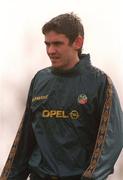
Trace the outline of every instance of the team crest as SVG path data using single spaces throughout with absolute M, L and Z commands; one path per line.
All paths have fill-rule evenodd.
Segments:
M 86 104 L 88 100 L 87 96 L 84 94 L 80 94 L 78 97 L 78 103 L 82 104 Z

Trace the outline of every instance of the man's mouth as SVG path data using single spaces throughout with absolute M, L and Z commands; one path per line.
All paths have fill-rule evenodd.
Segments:
M 51 56 L 50 57 L 51 61 L 54 61 L 59 59 L 59 57 Z

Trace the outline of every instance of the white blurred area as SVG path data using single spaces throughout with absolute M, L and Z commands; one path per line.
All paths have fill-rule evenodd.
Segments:
M 74 12 L 81 18 L 85 28 L 85 39 L 83 51 L 91 55 L 92 64 L 105 71 L 112 79 L 116 87 L 123 109 L 123 53 L 121 49 L 123 46 L 123 26 L 121 10 L 122 5 L 122 0 L 72 0 L 64 0 L 60 1 L 56 0 L 47 0 L 43 1 L 39 0 L 0 0 L 0 173 L 6 160 L 22 117 L 25 106 L 28 91 L 31 79 L 32 79 L 34 74 L 39 70 L 51 64 L 46 54 L 43 36 L 41 32 L 41 28 L 43 24 L 53 17 L 59 14 L 69 12 Z M 107 179 L 109 180 L 123 180 L 123 154 L 122 152 L 115 166 L 115 173 Z

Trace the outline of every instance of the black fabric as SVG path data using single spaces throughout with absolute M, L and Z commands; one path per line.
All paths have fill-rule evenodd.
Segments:
M 43 178 L 44 177 L 39 177 L 39 176 L 33 173 L 30 175 L 30 180 L 80 180 L 81 179 L 81 175 L 74 176 L 64 177 L 51 176 L 47 176 Z

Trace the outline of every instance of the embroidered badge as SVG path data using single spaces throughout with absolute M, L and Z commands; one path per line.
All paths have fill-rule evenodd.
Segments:
M 87 96 L 84 94 L 80 94 L 78 97 L 78 103 L 82 104 L 86 104 L 88 100 Z

